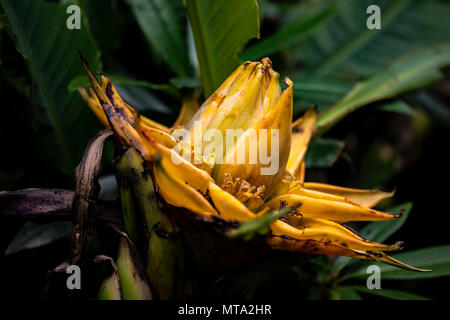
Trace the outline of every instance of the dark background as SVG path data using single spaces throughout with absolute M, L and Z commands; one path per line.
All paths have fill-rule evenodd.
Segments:
M 380 112 L 373 105 L 354 112 L 328 132 L 327 136 L 345 141 L 345 149 L 331 168 L 308 168 L 306 180 L 321 181 L 343 186 L 368 188 L 379 187 L 388 190 L 396 188 L 397 192 L 392 202 L 385 204 L 385 207 L 412 200 L 414 207 L 404 227 L 390 238 L 388 242 L 402 240 L 406 242 L 406 250 L 410 250 L 449 243 L 449 211 L 447 206 L 449 199 L 448 167 L 450 163 L 449 147 L 450 129 L 450 72 L 446 71 L 446 78 L 429 89 L 402 97 L 417 113 L 417 117 L 396 113 Z M 0 75 L 0 101 L 1 106 L 0 129 L 1 148 L 0 165 L 1 171 L 0 190 L 14 190 L 33 187 L 74 189 L 74 178 L 61 173 L 53 167 L 39 158 L 35 142 L 39 137 L 39 132 L 29 124 L 29 101 L 2 71 Z M 110 7 L 102 0 L 105 7 L 103 14 L 114 22 L 110 28 L 98 23 L 93 30 L 103 54 L 104 70 L 119 70 L 123 67 L 136 78 L 158 83 L 165 83 L 172 76 L 162 63 L 154 60 L 128 7 L 119 0 Z M 26 250 L 7 256 L 2 255 L 10 243 L 25 222 L 5 218 L 0 215 L 0 267 L 3 278 L 0 283 L 3 292 L 7 292 L 9 298 L 23 298 L 39 297 L 46 272 L 63 261 L 68 255 L 68 240 L 64 239 L 34 250 Z M 448 298 L 450 277 L 436 279 L 398 282 L 390 281 L 390 288 L 410 290 L 432 298 Z M 1 44 L 0 58 L 3 64 L 13 65 L 27 85 L 31 81 L 22 58 L 17 52 L 7 32 L 3 29 L 0 34 Z M 293 70 L 301 70 L 303 66 L 288 54 L 281 53 L 273 55 L 274 68 L 283 75 L 290 75 Z M 152 118 L 169 125 L 175 119 L 179 101 L 163 95 L 160 99 L 174 111 L 171 115 L 148 113 Z M 276 289 L 261 296 L 279 299 L 292 295 L 289 277 L 280 276 L 274 289 L 289 288 L 282 293 Z M 280 25 L 280 17 L 268 7 L 261 31 L 262 39 Z M 112 173 L 111 167 L 106 161 L 103 170 L 105 174 Z M 284 6 L 294 5 L 296 1 L 279 1 Z

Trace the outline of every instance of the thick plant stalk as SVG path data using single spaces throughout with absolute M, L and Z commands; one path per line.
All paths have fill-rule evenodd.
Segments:
M 135 244 L 138 244 L 139 237 L 138 218 L 136 215 L 135 201 L 134 201 L 132 189 L 130 184 L 130 180 L 128 177 L 128 171 L 133 169 L 128 166 L 129 162 L 127 158 L 128 153 L 125 153 L 116 163 L 116 177 L 118 182 L 118 186 L 120 197 L 123 216 L 123 220 L 125 229 L 132 242 Z
M 183 275 L 184 273 L 184 252 L 182 242 L 178 234 L 178 230 L 163 211 L 155 191 L 150 171 L 145 168 L 143 159 L 135 149 L 130 148 L 122 155 L 121 160 L 121 179 L 128 179 L 133 195 L 136 200 L 136 206 L 140 211 L 144 219 L 149 238 L 146 268 L 153 294 L 156 298 L 164 300 L 186 294 L 190 286 Z

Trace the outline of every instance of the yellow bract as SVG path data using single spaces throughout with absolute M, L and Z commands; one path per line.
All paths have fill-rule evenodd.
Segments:
M 360 190 L 304 181 L 306 151 L 317 119 L 317 110 L 309 109 L 303 117 L 292 123 L 293 101 L 293 82 L 285 78 L 286 89 L 281 93 L 278 73 L 273 70 L 271 61 L 266 58 L 258 62 L 246 62 L 234 71 L 197 111 L 197 104 L 192 96 L 185 98 L 181 113 L 172 130 L 140 115 L 123 101 L 109 79 L 102 75 L 101 85 L 85 64 L 86 71 L 92 84 L 92 89 L 79 89 L 80 94 L 103 124 L 111 127 L 119 144 L 136 148 L 152 170 L 159 193 L 166 202 L 172 206 L 185 208 L 206 218 L 216 215 L 228 220 L 245 221 L 255 219 L 268 210 L 286 207 L 297 208 L 270 225 L 271 232 L 267 237 L 267 243 L 275 249 L 292 250 L 309 253 L 339 255 L 380 261 L 415 271 L 422 271 L 406 265 L 388 256 L 383 251 L 401 250 L 402 244 L 387 245 L 367 241 L 339 223 L 354 221 L 376 221 L 397 219 L 401 214 L 393 214 L 371 209 L 380 202 L 394 194 L 377 190 Z M 243 155 L 245 163 L 235 163 L 228 161 L 217 163 L 216 153 L 202 154 L 200 163 L 192 163 L 179 154 L 176 147 L 188 141 L 188 154 L 211 149 L 207 139 L 198 151 L 189 136 L 198 128 L 195 123 L 199 124 L 202 137 L 210 129 L 214 129 L 223 134 L 229 129 L 240 129 L 235 142 L 223 150 L 223 160 L 231 160 Z M 262 175 L 260 170 L 271 165 L 257 159 L 255 163 L 249 163 L 250 151 L 250 135 L 256 132 L 256 145 L 258 152 L 263 148 L 271 149 L 270 129 L 277 129 L 279 136 L 277 153 L 278 169 L 272 175 Z M 183 139 L 178 140 L 173 136 L 174 130 L 184 126 L 186 130 Z

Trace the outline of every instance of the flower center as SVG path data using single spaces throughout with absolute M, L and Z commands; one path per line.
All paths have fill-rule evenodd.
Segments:
M 266 186 L 262 185 L 258 187 L 252 185 L 246 181 L 238 177 L 234 179 L 229 173 L 225 173 L 223 182 L 221 188 L 232 195 L 241 202 L 245 204 L 250 210 L 254 210 L 258 208 L 263 205 L 264 201 L 264 195 L 265 187 Z

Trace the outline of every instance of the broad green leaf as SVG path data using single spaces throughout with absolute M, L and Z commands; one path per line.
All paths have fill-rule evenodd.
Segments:
M 169 86 L 167 85 L 163 85 L 153 84 L 145 81 L 129 78 L 123 76 L 117 75 L 108 75 L 108 76 L 114 84 L 127 84 L 140 86 L 145 87 L 152 89 L 157 90 L 164 86 Z M 68 91 L 71 92 L 77 91 L 78 87 L 90 87 L 91 85 L 89 78 L 85 75 L 79 75 L 70 81 L 68 87 Z
M 294 97 L 295 101 L 294 106 L 294 113 L 304 110 L 307 107 L 311 105 L 316 105 L 319 107 L 319 111 L 323 111 L 328 106 L 335 103 L 344 97 L 352 88 L 354 82 L 346 80 L 329 77 L 298 76 L 293 78 L 294 86 Z M 397 99 L 398 100 L 388 101 L 374 107 L 375 110 L 389 112 L 398 113 L 413 116 L 415 115 L 415 111 L 404 101 Z
M 375 37 L 380 34 L 375 31 L 365 28 L 365 24 L 361 24 L 357 33 L 348 41 L 327 59 L 323 61 L 313 73 L 315 75 L 322 75 L 327 73 L 342 62 L 344 62 L 362 47 L 371 41 Z M 391 22 L 395 20 L 398 16 L 409 4 L 411 0 L 399 0 L 392 2 L 381 10 L 383 19 L 382 22 L 384 28 L 388 27 Z M 367 17 L 363 14 L 366 10 L 360 12 L 360 17 L 365 19 Z
M 440 79 L 442 76 L 440 69 L 450 64 L 450 43 L 430 48 L 425 49 L 406 56 L 380 71 L 366 80 L 358 83 L 354 87 L 347 95 L 333 106 L 320 114 L 316 125 L 320 134 L 349 113 L 362 106 L 378 101 L 387 99 L 406 92 L 422 88 Z
M 107 75 L 115 85 L 117 84 L 143 87 L 154 91 L 158 91 L 163 92 L 176 97 L 180 97 L 180 94 L 175 85 L 169 84 L 156 84 L 141 80 L 139 80 L 129 77 L 121 75 L 114 75 Z M 90 87 L 91 83 L 86 75 L 80 75 L 71 80 L 68 86 L 68 91 L 72 92 L 76 91 L 79 87 Z M 150 104 L 149 109 L 153 108 Z
M 387 0 L 345 0 L 342 4 L 338 14 L 327 23 L 325 27 L 321 28 L 299 46 L 294 53 L 306 72 L 318 75 L 345 75 L 359 78 L 369 76 L 383 68 L 392 61 L 403 55 L 417 50 L 434 46 L 440 43 L 449 41 L 448 31 L 450 27 L 450 2 L 437 0 L 399 0 L 395 1 Z M 381 29 L 370 30 L 366 28 L 366 21 L 369 16 L 366 12 L 367 7 L 374 4 L 381 8 Z M 326 1 L 332 3 L 337 1 Z
M 203 92 L 206 97 L 210 95 L 238 66 L 240 62 L 237 54 L 242 45 L 252 38 L 259 37 L 259 10 L 257 0 L 187 0 L 187 5 L 190 23 L 192 28 L 200 70 L 200 75 L 203 87 Z
M 315 138 L 317 139 L 312 140 L 308 148 L 305 159 L 307 167 L 328 167 L 332 166 L 337 159 L 342 150 L 344 146 L 344 142 L 333 139 Z
M 337 287 L 330 291 L 330 300 L 361 300 L 361 298 L 357 292 L 353 288 L 349 287 Z
M 187 76 L 191 75 L 193 71 L 189 62 L 186 38 L 187 33 L 184 26 L 187 24 L 185 17 L 185 9 L 181 0 L 126 0 L 132 10 L 141 29 L 150 45 L 178 76 Z
M 256 60 L 285 49 L 302 40 L 307 37 L 330 19 L 338 11 L 339 3 L 333 3 L 318 10 L 312 11 L 309 15 L 290 24 L 285 26 L 279 31 L 274 34 L 264 38 L 248 48 L 241 54 L 241 60 Z
M 294 98 L 308 99 L 316 101 L 329 102 L 333 103 L 339 100 L 349 92 L 354 84 L 354 82 L 333 78 L 303 76 L 293 77 L 294 87 Z
M 430 272 L 413 272 L 397 268 L 393 266 L 370 262 L 366 262 L 357 270 L 351 274 L 351 276 L 358 277 L 367 277 L 366 269 L 368 265 L 373 264 L 379 265 L 381 270 L 381 279 L 387 279 L 405 280 L 410 279 L 423 279 L 440 277 L 445 276 L 450 276 L 450 245 L 443 245 L 441 246 L 431 247 L 395 254 L 391 256 L 409 265 L 411 265 L 420 268 L 433 270 Z
M 368 289 L 367 287 L 359 286 L 344 286 L 343 288 L 350 290 L 357 291 L 363 293 L 374 295 L 385 298 L 389 299 L 398 300 L 430 300 L 429 298 L 414 294 L 408 292 L 382 288 L 380 289 Z
M 58 222 L 41 225 L 31 222 L 27 222 L 19 231 L 7 248 L 4 255 L 9 255 L 20 251 L 33 249 L 41 247 L 70 236 L 72 229 L 72 222 Z
M 109 77 L 113 83 L 122 99 L 128 104 L 139 111 L 152 111 L 167 114 L 172 111 L 157 97 L 146 89 L 163 92 L 178 97 L 180 95 L 177 89 L 173 86 L 169 84 L 154 84 L 144 81 L 130 78 L 119 75 L 113 75 Z M 70 92 L 75 92 L 80 87 L 89 87 L 90 83 L 88 77 L 85 75 L 80 75 L 71 80 L 67 89 Z
M 6 15 L 8 23 L 7 27 L 15 42 L 16 46 L 26 61 L 33 81 L 32 92 L 33 120 L 39 136 L 37 142 L 41 157 L 67 174 L 73 174 L 74 167 L 80 160 L 87 141 L 95 134 L 99 127 L 92 113 L 76 93 L 67 93 L 67 87 L 70 80 L 84 72 L 76 49 L 84 55 L 94 69 L 100 69 L 99 53 L 84 23 L 81 30 L 69 30 L 66 26 L 67 15 L 65 6 L 38 0 L 0 0 L 1 6 Z
M 350 91 L 355 82 L 331 77 L 314 77 L 301 75 L 301 76 L 293 76 L 294 88 L 294 114 L 296 114 L 307 109 L 312 105 L 316 105 L 319 111 L 322 111 L 338 101 Z
M 361 229 L 360 234 L 365 238 L 371 241 L 376 242 L 382 242 L 386 241 L 389 237 L 401 228 L 406 221 L 412 208 L 412 202 L 406 202 L 389 209 L 388 212 L 395 213 L 403 212 L 402 217 L 391 221 L 377 221 L 369 223 Z
M 195 88 L 199 88 L 201 85 L 198 79 L 197 78 L 193 78 L 186 77 L 182 78 L 174 78 L 170 79 L 170 83 L 179 89 L 184 88 L 188 88 L 192 89 Z
M 382 243 L 387 240 L 390 236 L 400 229 L 406 221 L 412 208 L 412 202 L 406 202 L 389 209 L 387 212 L 396 213 L 403 211 L 402 217 L 391 221 L 377 221 L 369 223 L 360 230 L 360 235 L 369 241 Z M 349 266 L 357 262 L 360 262 L 360 260 L 347 257 L 339 257 L 334 264 L 335 266 L 336 273 L 339 273 L 344 267 Z
M 117 84 L 115 86 L 121 97 L 131 106 L 141 112 L 144 111 L 152 111 L 159 112 L 165 114 L 169 114 L 171 111 L 162 101 L 150 92 L 143 87 L 134 85 L 126 84 Z

